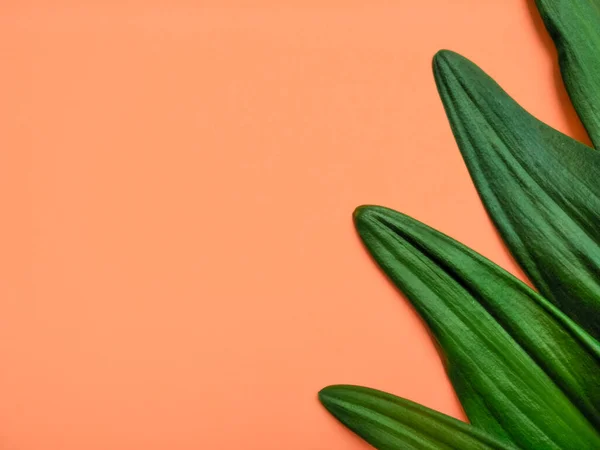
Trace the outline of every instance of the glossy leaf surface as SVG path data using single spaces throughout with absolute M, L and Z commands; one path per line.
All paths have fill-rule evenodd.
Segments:
M 448 449 L 479 450 L 506 450 L 515 448 L 499 441 L 486 433 L 458 420 L 407 400 L 375 390 L 362 387 L 341 385 L 328 387 L 319 392 L 319 397 L 324 406 L 341 422 L 376 448 L 384 450 L 425 450 Z
M 449 376 L 472 424 L 522 449 L 600 448 L 600 436 L 593 425 L 600 425 L 600 347 L 597 341 L 550 303 L 527 286 L 488 260 L 452 239 L 409 217 L 386 208 L 369 206 L 359 208 L 355 214 L 356 227 L 366 247 L 391 280 L 407 297 L 430 328 L 443 356 Z
M 562 77 L 574 105 L 596 148 L 600 148 L 600 0 L 535 0 L 546 26 L 557 48 Z
M 536 119 L 521 107 L 493 80 L 474 64 L 456 53 L 443 50 L 434 57 L 434 73 L 438 88 L 455 137 L 473 180 L 487 210 L 506 243 L 521 266 L 541 293 L 596 337 L 600 336 L 600 175 L 600 153 L 568 137 Z

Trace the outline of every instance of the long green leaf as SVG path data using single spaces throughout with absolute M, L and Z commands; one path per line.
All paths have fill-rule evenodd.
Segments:
M 441 51 L 434 57 L 434 73 L 439 92 L 461 152 L 480 195 L 492 219 L 516 259 L 540 292 L 596 337 L 600 337 L 600 211 L 600 153 L 570 138 L 539 121 L 522 108 L 488 76 L 474 64 L 456 53 Z
M 502 450 L 515 448 L 470 425 L 402 398 L 364 387 L 338 385 L 325 388 L 319 393 L 320 401 L 338 420 L 375 447 L 381 450 L 441 450 L 446 449 L 479 450 L 495 449 Z
M 600 2 L 596 0 L 535 0 L 546 26 L 557 47 L 559 60 L 562 76 L 571 99 L 596 148 L 600 148 Z
M 441 350 L 449 376 L 472 424 L 524 449 L 598 449 L 600 445 L 600 416 L 600 344 L 552 304 L 503 269 L 452 239 L 403 214 L 381 207 L 361 207 L 355 212 L 355 225 L 366 247 L 393 282 L 402 290 L 428 325 Z

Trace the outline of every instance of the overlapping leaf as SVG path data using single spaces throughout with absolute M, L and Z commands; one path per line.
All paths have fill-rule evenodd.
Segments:
M 436 231 L 400 213 L 380 207 L 360 208 L 355 215 L 356 226 L 367 248 L 394 283 L 404 292 L 428 325 L 439 346 L 451 381 L 473 426 L 463 424 L 408 401 L 362 387 L 336 386 L 321 391 L 321 401 L 336 417 L 379 449 L 502 448 L 511 444 L 523 449 L 600 449 L 600 309 L 600 153 L 565 136 L 531 116 L 474 64 L 454 53 L 443 50 L 434 59 L 434 76 L 457 142 L 483 202 L 511 252 L 546 299 L 476 253 Z M 535 0 L 544 21 L 557 47 L 562 74 L 571 99 L 595 146 L 600 149 L 600 2 L 596 0 Z
M 361 238 L 377 262 L 391 279 L 406 295 L 430 328 L 443 354 L 449 376 L 472 424 L 493 434 L 503 441 L 524 449 L 600 448 L 600 435 L 596 429 L 600 424 L 600 346 L 597 341 L 545 299 L 505 271 L 461 244 L 409 217 L 383 207 L 364 207 L 357 210 L 355 220 Z
M 355 386 L 340 386 L 329 386 L 319 393 L 319 397 L 324 406 L 345 425 L 378 449 L 393 450 L 432 450 L 443 449 L 480 450 L 517 450 L 512 446 L 502 442 L 485 432 L 455 419 L 412 402 L 376 390 Z
M 600 210 L 600 153 L 570 138 L 539 121 L 523 109 L 484 72 L 462 56 L 443 50 L 434 57 L 434 72 L 438 88 L 455 136 L 468 168 L 483 201 L 496 226 L 516 259 L 540 292 L 596 337 L 600 336 Z
M 536 0 L 536 3 L 548 30 L 555 43 L 558 53 L 561 71 L 565 85 L 576 109 L 596 148 L 600 148 L 600 0 Z

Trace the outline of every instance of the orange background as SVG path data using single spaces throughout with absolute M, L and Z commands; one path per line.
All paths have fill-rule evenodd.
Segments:
M 481 65 L 532 113 L 568 134 L 586 140 L 561 84 L 551 43 L 530 0 L 422 0 L 418 1 L 264 0 L 253 2 L 115 1 L 3 1 L 0 5 L 0 297 L 0 448 L 13 450 L 364 449 L 368 447 L 334 421 L 318 404 L 315 392 L 330 383 L 364 384 L 403 396 L 464 419 L 433 346 L 417 317 L 370 261 L 354 233 L 350 215 L 356 204 L 375 203 L 397 208 L 461 240 L 513 272 L 517 272 L 484 213 L 452 137 L 430 73 L 431 57 L 440 47 L 458 51 Z

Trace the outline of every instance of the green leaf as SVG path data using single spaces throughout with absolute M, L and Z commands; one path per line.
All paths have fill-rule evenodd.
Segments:
M 320 401 L 338 420 L 375 447 L 382 450 L 432 450 L 449 449 L 476 450 L 495 449 L 499 450 L 516 448 L 498 440 L 486 433 L 458 420 L 407 400 L 379 391 L 363 387 L 338 385 L 324 388 L 319 394 Z
M 596 337 L 600 337 L 600 211 L 600 153 L 566 136 L 536 119 L 521 107 L 487 75 L 474 64 L 456 53 L 441 51 L 434 57 L 434 73 L 439 92 L 455 137 L 473 180 L 487 210 L 512 253 L 540 292 Z
M 546 26 L 557 48 L 562 76 L 569 94 L 576 109 L 596 148 L 600 148 L 600 3 L 596 0 L 535 0 Z
M 472 424 L 524 449 L 600 449 L 600 424 L 600 344 L 553 305 L 520 281 L 485 258 L 450 238 L 409 217 L 386 208 L 370 206 L 356 209 L 355 224 L 364 244 L 395 285 L 401 289 L 428 325 L 442 353 L 448 374 Z

